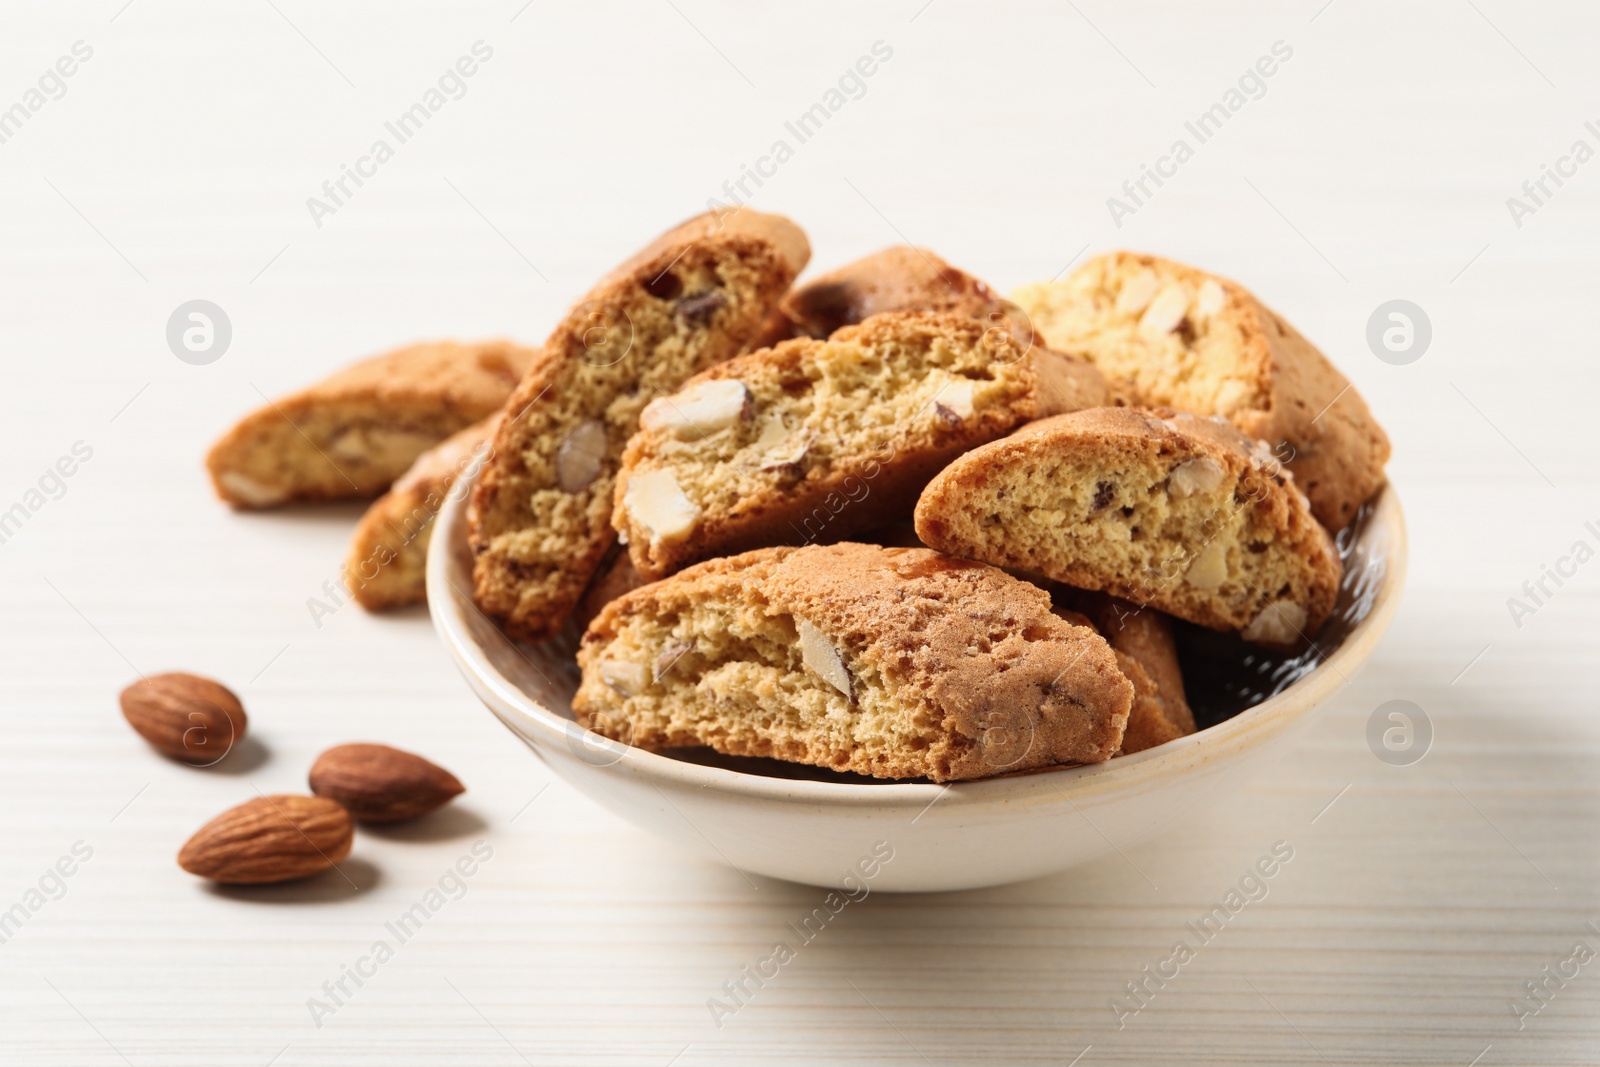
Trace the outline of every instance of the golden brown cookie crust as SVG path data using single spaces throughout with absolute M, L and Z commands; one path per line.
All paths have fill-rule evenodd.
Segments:
M 1082 591 L 1040 578 L 1051 590 L 1055 613 L 1073 624 L 1089 627 L 1107 639 L 1117 657 L 1119 667 L 1134 687 L 1134 698 L 1119 755 L 1132 754 L 1194 732 L 1195 724 L 1184 691 L 1181 673 L 1166 616 L 1149 607 L 1144 608 L 1103 594 Z
M 1120 746 L 1133 693 L 1103 638 L 1052 615 L 1047 594 L 994 568 L 928 550 L 847 544 L 763 549 L 705 562 L 612 601 L 589 626 L 578 656 L 584 676 L 573 705 L 581 725 L 648 750 L 706 744 L 724 753 L 771 757 L 882 777 L 957 780 L 1109 758 Z
M 499 410 L 534 359 L 534 351 L 501 339 L 477 343 L 442 342 L 413 345 L 357 363 L 298 393 L 276 400 L 245 417 L 211 448 L 206 463 L 218 495 L 236 508 L 260 508 L 295 502 L 367 497 L 382 492 L 428 448 Z
M 668 232 L 614 270 L 569 311 L 505 406 L 508 415 L 495 436 L 493 457 L 475 487 L 469 518 L 476 603 L 517 636 L 535 640 L 555 633 L 571 613 L 615 537 L 609 522 L 613 482 L 624 445 L 636 428 L 638 413 L 651 398 L 674 391 L 687 377 L 740 351 L 802 268 L 810 252 L 804 235 L 789 219 L 742 209 L 701 215 Z
M 1117 251 L 1091 260 L 1061 282 L 1024 286 L 1012 295 L 1050 346 L 1097 362 L 1126 402 L 1225 416 L 1247 435 L 1265 441 L 1293 473 L 1319 521 L 1330 531 L 1341 530 L 1384 483 L 1384 467 L 1390 455 L 1390 442 L 1356 389 L 1314 345 L 1238 283 L 1162 257 Z M 1179 286 L 1190 298 L 1181 318 L 1158 315 L 1166 287 Z M 1149 335 L 1140 332 L 1148 314 L 1161 318 Z M 1130 359 L 1130 343 L 1137 338 L 1143 355 Z
M 1334 605 L 1340 573 L 1340 561 L 1325 530 L 1313 520 L 1304 497 L 1258 445 L 1219 418 L 1203 418 L 1162 409 L 1096 408 L 1043 420 L 957 459 L 928 485 L 917 505 L 916 526 L 922 541 L 941 550 L 1035 573 L 1079 588 L 1104 591 L 1211 628 L 1238 631 L 1249 641 L 1290 648 L 1313 636 Z
M 446 439 L 424 454 L 367 509 L 352 535 L 345 565 L 345 578 L 355 600 L 369 611 L 383 611 L 426 601 L 425 569 L 433 522 L 456 480 L 483 462 L 500 417 L 498 413 Z
M 1183 736 L 1185 732 L 1168 717 L 1158 686 L 1141 662 L 1126 652 L 1113 649 L 1119 668 L 1133 686 L 1134 696 L 1119 755 L 1129 755 L 1152 748 Z
M 1098 628 L 1114 649 L 1131 657 L 1146 671 L 1155 687 L 1165 717 L 1181 735 L 1195 732 L 1196 725 L 1193 712 L 1188 702 L 1170 620 L 1165 614 L 1152 607 L 1142 607 L 1129 601 L 1107 596 L 1100 598 L 1102 606 L 1093 614 Z
M 1187 696 L 1170 617 L 1155 608 L 1097 592 L 1078 590 L 1052 582 L 1054 595 L 1081 610 L 1114 649 L 1131 657 L 1146 671 L 1157 692 L 1163 715 L 1181 735 L 1196 732 L 1196 723 Z
M 792 338 L 827 338 L 839 329 L 883 313 L 907 311 L 950 312 L 967 315 L 1007 329 L 1018 310 L 979 279 L 955 267 L 927 249 L 904 245 L 894 246 L 839 267 L 791 290 L 774 310 L 752 348 L 770 347 Z

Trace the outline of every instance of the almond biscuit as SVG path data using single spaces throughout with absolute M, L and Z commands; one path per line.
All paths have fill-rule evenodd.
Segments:
M 1122 754 L 1130 754 L 1194 732 L 1197 727 L 1187 697 L 1169 617 L 1154 608 L 1098 593 L 1082 591 L 1051 582 L 1053 599 L 1079 610 L 1057 608 L 1057 613 L 1094 627 L 1117 653 L 1121 667 L 1134 685 L 1136 694 L 1123 744 Z
M 370 497 L 383 491 L 429 447 L 499 410 L 534 359 L 535 352 L 504 340 L 469 344 L 446 342 L 413 345 L 348 367 L 312 387 L 270 403 L 247 416 L 213 445 L 206 461 L 218 496 L 238 509 L 262 508 L 294 502 Z
M 515 636 L 537 640 L 557 632 L 568 618 L 616 536 L 609 522 L 615 476 L 624 446 L 637 427 L 639 413 L 651 399 L 674 392 L 689 376 L 741 352 L 810 256 L 805 236 L 789 219 L 742 209 L 701 215 L 667 233 L 608 275 L 563 318 L 509 401 L 488 462 L 475 487 L 469 527 L 477 604 Z
M 426 560 L 434 518 L 458 479 L 482 463 L 500 416 L 496 414 L 451 436 L 424 454 L 367 509 L 351 538 L 345 568 L 346 581 L 355 600 L 370 611 L 382 611 L 424 601 Z
M 578 659 L 583 675 L 573 706 L 581 726 L 648 750 L 706 744 L 727 754 L 769 757 L 888 778 L 923 777 L 944 782 L 1110 758 L 1120 746 L 1133 692 L 1104 639 L 1051 613 L 1048 593 L 991 567 L 930 551 L 843 543 L 826 546 L 768 548 L 708 561 L 625 595 L 604 608 L 584 636 Z
M 1263 440 L 1292 472 L 1318 520 L 1332 533 L 1342 529 L 1383 484 L 1390 443 L 1358 392 L 1314 345 L 1237 283 L 1164 258 L 1119 251 L 1093 259 L 1061 281 L 1024 286 L 1012 294 L 1049 346 L 1091 360 L 1105 373 L 1122 400 L 1135 405 L 1166 406 L 1203 415 L 1222 415 L 1250 437 Z
M 1100 590 L 1214 629 L 1237 631 L 1248 641 L 1276 647 L 1296 647 L 1313 637 L 1334 605 L 1342 565 L 1327 532 L 1312 518 L 1306 499 L 1260 442 L 1251 442 L 1221 418 L 1204 418 L 1163 409 L 1097 408 L 1047 419 L 960 457 L 930 483 L 915 508 L 917 532 L 925 543 L 946 552 L 1027 571 L 1083 589 Z
M 803 337 L 826 338 L 839 329 L 882 313 L 905 311 L 955 312 L 976 318 L 1021 336 L 1025 327 L 1019 307 L 999 297 L 989 286 L 925 249 L 905 245 L 891 247 L 842 266 L 791 290 L 772 313 L 752 348 L 771 347 L 784 340 Z
M 754 547 L 836 540 L 907 511 L 925 483 L 952 458 L 1041 415 L 1105 402 L 1102 378 L 1091 365 L 1021 343 L 1009 333 L 958 313 L 886 313 L 838 330 L 826 340 L 796 339 L 734 359 L 696 376 L 674 395 L 651 401 L 625 453 L 616 486 L 612 523 L 625 538 L 635 569 L 650 580 L 699 560 Z

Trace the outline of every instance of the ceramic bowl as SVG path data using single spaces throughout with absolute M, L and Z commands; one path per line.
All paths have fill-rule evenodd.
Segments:
M 1283 747 L 1294 729 L 1339 691 L 1373 652 L 1398 605 L 1406 567 L 1406 535 L 1400 504 L 1387 488 L 1339 539 L 1347 567 L 1338 609 L 1319 637 L 1320 653 L 1289 664 L 1271 663 L 1262 677 L 1266 699 L 1212 726 L 1156 748 L 1095 765 L 954 784 L 875 782 L 769 761 L 709 757 L 700 751 L 664 756 L 604 739 L 575 725 L 569 703 L 577 683 L 574 634 L 532 646 L 511 641 L 471 602 L 471 560 L 465 540 L 465 485 L 458 485 L 436 520 L 427 566 L 428 603 L 436 628 L 473 690 L 502 723 L 557 775 L 619 816 L 711 859 L 745 871 L 820 886 L 897 891 L 954 890 L 1015 882 L 1067 869 L 1137 843 L 1220 788 L 1236 788 L 1266 753 Z

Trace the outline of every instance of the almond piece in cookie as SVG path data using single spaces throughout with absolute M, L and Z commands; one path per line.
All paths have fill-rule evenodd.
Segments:
M 486 459 L 489 443 L 501 415 L 497 414 L 451 436 L 422 455 L 390 488 L 368 507 L 351 538 L 345 565 L 345 580 L 355 600 L 370 611 L 382 611 L 425 601 L 425 568 L 433 521 L 459 477 L 472 473 Z
M 1332 532 L 1343 528 L 1382 484 L 1391 445 L 1361 397 L 1320 351 L 1243 287 L 1231 281 L 1167 259 L 1119 251 L 1093 259 L 1059 282 L 1026 285 L 1012 294 L 1049 346 L 1091 360 L 1104 372 L 1121 398 L 1135 405 L 1166 406 L 1203 415 L 1222 415 L 1250 437 L 1264 440 L 1293 473 L 1319 521 Z
M 1213 629 L 1239 632 L 1248 641 L 1275 647 L 1294 647 L 1313 637 L 1334 605 L 1342 565 L 1330 538 L 1311 516 L 1306 500 L 1260 442 L 1252 442 L 1224 421 L 1157 409 L 1099 408 L 1053 417 L 960 457 L 929 484 L 916 506 L 916 530 L 926 544 L 951 553 L 1036 573 L 1081 589 L 1102 590 Z
M 656 579 L 698 560 L 754 547 L 836 540 L 907 511 L 928 479 L 954 457 L 1045 413 L 1105 402 L 1102 378 L 1089 364 L 1020 343 L 1009 333 L 956 313 L 887 313 L 839 330 L 826 340 L 798 339 L 739 357 L 692 378 L 678 393 L 651 401 L 623 457 L 611 522 L 625 537 L 634 566 L 645 578 Z
M 672 394 L 692 375 L 741 352 L 807 261 L 810 250 L 803 232 L 786 218 L 741 209 L 704 214 L 665 234 L 605 278 L 564 317 L 506 406 L 507 415 L 494 437 L 493 454 L 476 485 L 469 523 L 477 604 L 519 638 L 539 639 L 557 632 L 567 620 L 616 536 L 610 524 L 614 482 L 624 445 L 637 428 L 640 412 L 655 397 Z
M 504 340 L 470 344 L 447 342 L 413 345 L 348 367 L 312 387 L 273 402 L 247 416 L 213 446 L 206 460 L 218 496 L 238 509 L 263 508 L 293 502 L 369 497 L 386 490 L 428 448 L 498 410 L 531 364 L 535 353 Z
M 796 287 L 784 297 L 751 347 L 772 347 L 784 340 L 801 337 L 826 338 L 839 329 L 882 313 L 908 311 L 953 312 L 973 317 L 1025 339 L 1032 339 L 1021 309 L 997 295 L 985 282 L 955 267 L 928 250 L 909 246 L 895 246 L 862 258 Z
M 572 705 L 582 726 L 648 750 L 705 744 L 727 754 L 768 757 L 888 778 L 970 779 L 1064 764 L 1104 761 L 1120 747 L 1133 693 L 1103 638 L 1052 615 L 1048 594 L 993 567 L 918 549 L 845 544 L 769 548 L 709 561 L 625 595 L 604 608 L 584 636 L 578 659 L 584 676 Z

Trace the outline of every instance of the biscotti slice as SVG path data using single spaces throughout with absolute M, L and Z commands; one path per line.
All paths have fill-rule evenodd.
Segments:
M 1117 654 L 1120 667 L 1134 685 L 1135 697 L 1123 742 L 1122 754 L 1132 754 L 1194 732 L 1197 727 L 1187 698 L 1169 618 L 1158 610 L 1099 593 L 1087 592 L 1054 583 L 1053 599 L 1075 606 L 1078 610 L 1057 608 L 1057 612 L 1070 620 L 1095 627 Z
M 455 434 L 421 455 L 407 472 L 367 509 L 351 538 L 343 576 L 355 600 L 370 611 L 381 611 L 425 601 L 425 568 L 433 521 L 459 477 L 467 476 L 486 459 L 489 443 L 500 417 L 498 413 Z
M 1213 629 L 1237 631 L 1249 642 L 1292 648 L 1313 637 L 1334 605 L 1342 565 L 1329 536 L 1310 514 L 1307 502 L 1262 443 L 1252 442 L 1220 418 L 1204 418 L 1163 409 L 1098 408 L 1050 418 L 960 457 L 928 484 L 916 507 L 916 532 L 929 547 L 1003 566 L 1020 568 L 1079 588 L 1104 591 Z
M 911 246 L 894 246 L 844 265 L 791 290 L 772 313 L 752 347 L 771 347 L 784 340 L 802 337 L 825 338 L 841 328 L 882 313 L 904 311 L 954 312 L 974 317 L 1026 339 L 1027 323 L 1016 305 L 999 297 L 989 286 L 927 250 Z
M 218 496 L 237 508 L 263 508 L 293 502 L 369 497 L 383 491 L 428 448 L 499 410 L 533 361 L 535 351 L 499 340 L 477 343 L 444 342 L 413 345 L 352 365 L 307 389 L 270 403 L 244 418 L 212 447 L 206 461 Z
M 1239 284 L 1170 260 L 1125 251 L 1096 257 L 1059 282 L 1026 285 L 1013 294 L 1048 346 L 1093 360 L 1129 403 L 1224 416 L 1250 437 L 1263 440 L 1292 472 L 1318 520 L 1332 532 L 1343 528 L 1382 484 L 1391 446 L 1361 396 L 1319 350 Z
M 727 754 L 774 758 L 888 778 L 925 777 L 942 782 L 1109 758 L 1120 746 L 1133 692 L 1102 637 L 1052 615 L 1048 594 L 995 568 L 919 549 L 841 543 L 827 546 L 775 547 L 709 561 L 627 594 L 604 608 L 585 633 L 578 657 L 583 676 L 572 705 L 581 726 L 648 750 L 705 744 Z
M 1099 605 L 1085 605 L 1097 628 L 1117 652 L 1128 655 L 1146 671 L 1154 686 L 1164 719 L 1179 736 L 1195 732 L 1196 722 L 1188 700 L 1169 618 L 1159 610 L 1110 596 L 1096 595 Z
M 1101 378 L 1088 363 L 1025 346 L 1007 332 L 956 313 L 886 313 L 838 331 L 826 340 L 798 339 L 739 357 L 692 378 L 679 393 L 650 402 L 623 457 L 611 521 L 625 539 L 635 568 L 648 579 L 659 578 L 695 561 L 754 547 L 832 540 L 908 511 L 926 481 L 954 457 L 1045 413 L 1105 402 Z
M 610 274 L 565 315 L 507 405 L 507 417 L 495 436 L 493 456 L 476 485 L 469 527 L 477 605 L 520 638 L 537 639 L 556 633 L 567 619 L 616 536 L 609 523 L 614 480 L 624 446 L 637 427 L 639 413 L 651 399 L 674 392 L 691 375 L 740 353 L 807 261 L 809 248 L 803 232 L 786 218 L 742 209 L 701 215 L 667 233 Z
M 1185 735 L 1167 716 L 1158 686 L 1141 663 L 1129 654 L 1113 649 L 1118 667 L 1133 687 L 1134 695 L 1121 747 L 1117 755 L 1129 755 L 1158 746 Z

